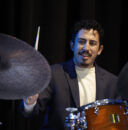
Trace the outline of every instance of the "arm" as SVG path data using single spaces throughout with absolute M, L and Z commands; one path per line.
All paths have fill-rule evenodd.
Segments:
M 36 94 L 27 98 L 23 99 L 24 109 L 25 112 L 32 112 L 34 108 L 35 104 L 36 105 L 38 97 L 39 97 L 39 94 Z
M 52 98 L 52 93 L 53 91 L 50 85 L 43 91 L 39 93 L 41 94 L 36 94 L 27 98 L 23 99 L 21 104 L 20 105 L 20 110 L 23 116 L 26 117 L 34 117 L 39 116 L 43 114 L 43 116 L 46 111 L 46 109 L 50 102 Z

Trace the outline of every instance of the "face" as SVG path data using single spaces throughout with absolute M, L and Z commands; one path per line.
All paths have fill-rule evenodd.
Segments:
M 77 33 L 75 40 L 75 41 L 73 44 L 71 41 L 71 47 L 74 54 L 74 58 L 73 56 L 74 62 L 75 64 L 80 67 L 93 67 L 96 57 L 101 54 L 101 53 L 103 49 L 103 45 L 100 45 L 99 37 L 99 33 L 95 30 L 91 29 L 90 30 L 82 29 Z

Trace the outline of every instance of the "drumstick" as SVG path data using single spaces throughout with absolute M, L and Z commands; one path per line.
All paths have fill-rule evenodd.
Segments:
M 39 37 L 40 33 L 40 26 L 38 26 L 37 34 L 36 39 L 35 45 L 35 49 L 38 50 Z

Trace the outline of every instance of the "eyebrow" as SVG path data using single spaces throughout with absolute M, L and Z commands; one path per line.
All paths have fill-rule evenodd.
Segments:
M 91 41 L 98 42 L 95 40 L 89 40 Z
M 87 40 L 84 38 L 77 38 L 80 40 Z
M 78 40 L 84 40 L 84 41 L 88 39 L 82 38 L 78 38 Z M 91 41 L 98 42 L 96 40 L 88 40 Z

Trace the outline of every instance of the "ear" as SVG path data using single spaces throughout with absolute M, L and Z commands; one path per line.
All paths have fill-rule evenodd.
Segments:
M 98 51 L 98 55 L 100 55 L 102 52 L 104 48 L 103 44 L 102 46 L 101 44 Z
M 74 50 L 74 44 L 71 40 L 70 42 L 70 48 L 73 52 Z

